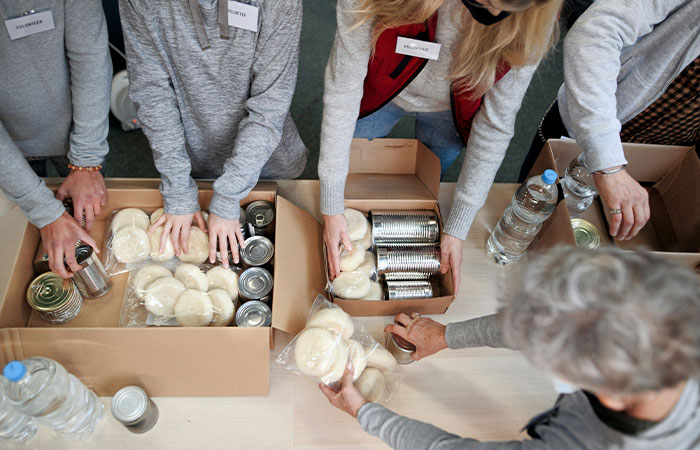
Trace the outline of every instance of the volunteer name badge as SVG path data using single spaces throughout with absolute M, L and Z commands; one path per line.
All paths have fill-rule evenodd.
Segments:
M 55 29 L 55 27 L 52 12 L 49 10 L 25 15 L 12 19 L 6 20 L 5 23 L 7 29 L 11 40 L 14 40 L 46 31 Z
M 230 0 L 228 2 L 228 21 L 230 26 L 247 30 L 257 32 L 258 22 L 258 8 L 250 5 Z
M 398 36 L 396 48 L 396 53 L 433 60 L 437 60 L 440 52 L 441 44 L 408 38 Z

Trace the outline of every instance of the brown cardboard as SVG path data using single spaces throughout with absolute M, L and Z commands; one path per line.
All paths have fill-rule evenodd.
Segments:
M 269 363 L 274 327 L 293 332 L 303 327 L 307 311 L 317 292 L 308 285 L 297 291 L 292 279 L 286 276 L 284 268 L 298 260 L 290 241 L 290 230 L 301 230 L 318 223 L 289 202 L 276 195 L 276 183 L 259 183 L 242 205 L 258 199 L 277 203 L 276 242 L 285 241 L 276 246 L 272 328 L 207 327 L 203 328 L 118 328 L 119 314 L 128 273 L 113 277 L 113 289 L 101 299 L 86 300 L 79 316 L 67 324 L 53 326 L 36 317 L 26 302 L 25 292 L 29 282 L 33 279 L 32 260 L 39 243 L 39 233 L 16 209 L 0 222 L 0 234 L 20 236 L 15 240 L 9 240 L 0 253 L 0 281 L 4 281 L 0 295 L 0 366 L 11 360 L 37 356 L 46 356 L 59 361 L 100 395 L 110 396 L 125 385 L 138 384 L 155 396 L 195 396 L 266 395 L 269 391 Z M 107 179 L 108 203 L 96 220 L 92 235 L 101 246 L 111 210 L 132 206 L 151 212 L 163 204 L 158 189 L 159 180 L 119 180 Z M 200 183 L 200 205 L 206 209 L 211 197 L 211 183 Z
M 440 160 L 425 145 L 414 139 L 353 139 L 350 157 L 349 173 L 345 188 L 345 206 L 367 213 L 371 210 L 385 209 L 390 210 L 432 210 L 436 212 L 442 224 L 438 203 L 440 178 Z M 441 314 L 445 312 L 454 299 L 454 289 L 451 271 L 440 281 L 442 293 L 440 297 L 427 299 L 373 301 L 351 300 L 335 298 L 331 295 L 332 300 L 352 316 L 391 316 L 402 312 L 406 313 L 415 312 L 426 314 Z M 322 257 L 322 246 L 318 247 Z
M 690 147 L 637 144 L 622 144 L 628 164 L 627 172 L 642 184 L 654 183 L 649 190 L 651 219 L 642 229 L 636 237 L 626 241 L 615 241 L 608 233 L 608 209 L 599 198 L 593 204 L 581 217 L 596 226 L 601 233 L 601 245 L 612 245 L 628 250 L 650 250 L 663 256 L 689 265 L 694 268 L 700 264 L 700 189 L 700 161 L 695 149 Z M 549 140 L 545 145 L 529 176 L 541 173 L 548 168 L 555 169 L 562 178 L 570 161 L 582 151 L 573 140 Z M 544 248 L 558 244 L 575 245 L 567 209 L 562 201 L 553 215 L 546 223 L 534 248 Z

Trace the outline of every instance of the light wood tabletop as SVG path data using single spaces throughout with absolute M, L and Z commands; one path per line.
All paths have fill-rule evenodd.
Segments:
M 23 448 L 38 449 L 209 449 L 373 449 L 388 448 L 381 441 L 363 432 L 356 420 L 330 406 L 314 381 L 289 371 L 273 361 L 292 337 L 277 331 L 274 350 L 270 352 L 271 366 L 270 394 L 264 397 L 154 398 L 161 414 L 155 428 L 143 435 L 133 434 L 111 417 L 109 410 L 110 398 L 101 398 L 105 405 L 105 418 L 88 441 L 76 442 L 61 438 L 44 428 Z M 455 434 L 483 440 L 525 439 L 525 434 L 520 431 L 530 418 L 553 404 L 556 395 L 548 380 L 516 352 L 503 349 L 481 348 L 443 351 L 419 362 L 400 367 L 398 385 L 388 407 L 401 414 L 433 424 Z M 496 265 L 485 253 L 484 245 L 492 228 L 509 202 L 516 185 L 495 183 L 486 205 L 478 214 L 465 243 L 460 292 L 445 315 L 430 316 L 443 323 L 456 322 L 496 311 L 498 290 L 510 268 Z M 280 194 L 318 217 L 318 185 L 312 181 L 280 182 Z M 392 321 L 391 317 L 358 318 L 376 338 L 381 339 L 384 325 Z M 454 185 L 445 183 L 441 187 L 440 204 L 444 218 L 448 216 Z

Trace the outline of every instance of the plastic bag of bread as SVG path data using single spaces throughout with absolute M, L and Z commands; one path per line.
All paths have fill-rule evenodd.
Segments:
M 370 402 L 387 403 L 398 384 L 397 363 L 393 355 L 372 337 L 365 329 L 360 322 L 353 318 L 336 305 L 319 295 L 312 306 L 304 329 L 285 347 L 277 358 L 277 362 L 294 371 L 314 380 L 331 386 L 337 384 L 341 379 L 348 361 L 352 362 L 354 370 L 353 378 L 357 387 Z
M 121 309 L 119 327 L 170 326 L 228 326 L 232 324 L 238 303 L 238 274 L 232 269 L 227 269 L 220 265 L 179 263 L 173 271 L 167 266 L 154 264 L 146 265 L 130 273 Z
M 162 253 L 160 249 L 160 244 L 163 228 L 162 224 L 154 228 L 154 224 L 163 213 L 163 208 L 159 208 L 149 214 L 145 211 L 137 208 L 125 208 L 112 212 L 111 220 L 107 224 L 105 232 L 105 268 L 110 275 L 115 275 L 139 269 L 154 263 L 164 264 L 173 269 L 180 262 L 202 264 L 207 260 L 209 253 L 209 246 L 207 234 L 194 223 L 190 231 L 189 244 L 189 251 L 176 257 L 172 242 L 169 238 Z

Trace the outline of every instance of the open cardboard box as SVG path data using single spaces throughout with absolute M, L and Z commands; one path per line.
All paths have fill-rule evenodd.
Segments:
M 353 139 L 350 156 L 349 171 L 345 188 L 345 206 L 367 213 L 371 210 L 434 210 L 438 216 L 442 231 L 442 223 L 438 203 L 440 180 L 440 161 L 425 145 L 414 139 Z M 424 314 L 440 314 L 445 312 L 454 299 L 454 289 L 451 270 L 440 282 L 441 295 L 435 298 L 379 301 L 350 300 L 331 297 L 334 302 L 353 316 L 387 316 L 402 313 L 418 312 Z
M 622 144 L 628 163 L 627 172 L 649 190 L 651 218 L 635 238 L 625 241 L 614 240 L 608 233 L 608 209 L 599 198 L 592 205 L 580 218 L 587 220 L 597 227 L 600 232 L 602 245 L 614 245 L 627 250 L 650 250 L 663 256 L 683 263 L 695 268 L 700 264 L 700 160 L 696 148 L 690 147 L 637 144 Z M 545 145 L 529 176 L 542 173 L 546 169 L 554 169 L 562 178 L 570 161 L 583 150 L 574 141 L 568 140 L 549 140 Z M 533 247 L 544 248 L 558 244 L 576 245 L 565 203 L 561 201 L 553 215 L 544 225 L 538 241 Z
M 265 395 L 269 392 L 269 352 L 273 345 L 274 328 L 295 334 L 305 326 L 307 312 L 318 292 L 317 275 L 305 270 L 293 270 L 285 268 L 321 267 L 323 262 L 319 253 L 301 251 L 310 246 L 321 248 L 321 235 L 307 230 L 321 228 L 317 221 L 285 199 L 276 195 L 276 183 L 260 182 L 241 205 L 257 200 L 268 200 L 276 203 L 275 257 L 272 327 L 261 328 L 214 327 L 192 328 L 171 327 L 151 328 L 118 328 L 119 315 L 129 273 L 114 276 L 112 290 L 102 298 L 85 300 L 81 314 L 69 323 L 53 326 L 39 319 L 26 303 L 26 289 L 33 278 L 32 261 L 40 240 L 38 229 L 28 223 L 17 208 L 0 222 L 0 235 L 17 237 L 6 240 L 0 254 L 0 366 L 14 359 L 43 356 L 57 360 L 101 396 L 110 396 L 125 385 L 138 384 L 153 396 L 210 396 Z M 162 205 L 158 180 L 129 180 L 107 179 L 108 202 L 97 219 L 91 233 L 101 249 L 111 211 L 125 207 L 138 207 L 150 212 Z M 206 210 L 212 193 L 211 183 L 199 183 L 201 207 Z

